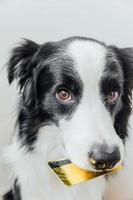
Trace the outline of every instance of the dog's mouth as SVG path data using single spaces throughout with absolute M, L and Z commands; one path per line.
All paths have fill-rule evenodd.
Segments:
M 94 165 L 92 170 L 89 170 L 96 173 L 101 173 L 102 174 L 111 172 L 119 167 L 120 165 L 111 166 L 111 165 L 105 167 L 105 164 L 101 163 L 99 163 L 99 166 L 97 170 L 97 167 Z

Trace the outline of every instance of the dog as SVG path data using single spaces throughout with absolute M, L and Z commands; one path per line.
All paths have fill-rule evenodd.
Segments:
M 105 191 L 109 178 L 102 177 L 71 187 L 65 187 L 52 172 L 48 165 L 48 161 L 66 157 L 79 167 L 83 169 L 98 172 L 114 168 L 126 162 L 126 156 L 125 154 L 127 141 L 129 141 L 131 131 L 129 127 L 129 122 L 132 111 L 133 68 L 133 48 L 119 48 L 115 46 L 106 44 L 93 39 L 75 36 L 56 42 L 50 42 L 40 45 L 30 40 L 25 40 L 13 49 L 8 64 L 8 79 L 10 84 L 16 79 L 19 90 L 18 112 L 17 121 L 11 143 L 6 149 L 6 158 L 12 168 L 13 178 L 13 184 L 11 190 L 3 196 L 4 200 L 63 200 L 89 200 L 103 200 Z M 95 159 L 95 164 L 91 161 Z

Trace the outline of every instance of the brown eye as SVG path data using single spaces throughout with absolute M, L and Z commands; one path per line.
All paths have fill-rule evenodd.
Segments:
M 108 103 L 114 103 L 117 99 L 119 95 L 118 91 L 111 91 L 108 95 L 106 99 Z
M 72 100 L 72 96 L 70 91 L 66 89 L 62 89 L 57 92 L 56 93 L 56 98 L 59 99 L 59 100 L 64 102 Z

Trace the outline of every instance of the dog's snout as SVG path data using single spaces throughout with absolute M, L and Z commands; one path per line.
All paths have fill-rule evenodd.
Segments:
M 120 152 L 118 147 L 117 146 L 110 148 L 104 145 L 95 145 L 92 149 L 91 153 L 89 154 L 90 158 L 89 157 L 90 161 L 90 162 L 93 167 L 94 168 L 98 170 L 104 170 L 113 168 L 116 164 L 117 163 L 120 161 Z

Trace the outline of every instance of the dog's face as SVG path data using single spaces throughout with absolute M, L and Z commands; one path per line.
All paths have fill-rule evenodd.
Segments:
M 83 168 L 93 170 L 103 170 L 111 168 L 119 164 L 123 161 L 124 151 L 124 145 L 127 135 L 128 118 L 131 111 L 130 101 L 132 86 L 133 65 L 131 49 L 119 49 L 115 47 L 106 45 L 97 41 L 91 39 L 75 37 L 58 42 L 53 42 L 42 45 L 38 45 L 28 40 L 20 46 L 14 49 L 9 64 L 9 70 L 8 72 L 10 84 L 14 79 L 18 77 L 21 95 L 21 106 L 18 121 L 20 129 L 20 138 L 23 138 L 24 143 L 30 147 L 36 142 L 38 135 L 38 130 L 43 126 L 49 126 L 55 125 L 59 131 L 59 136 L 64 146 L 67 155 L 74 163 Z

